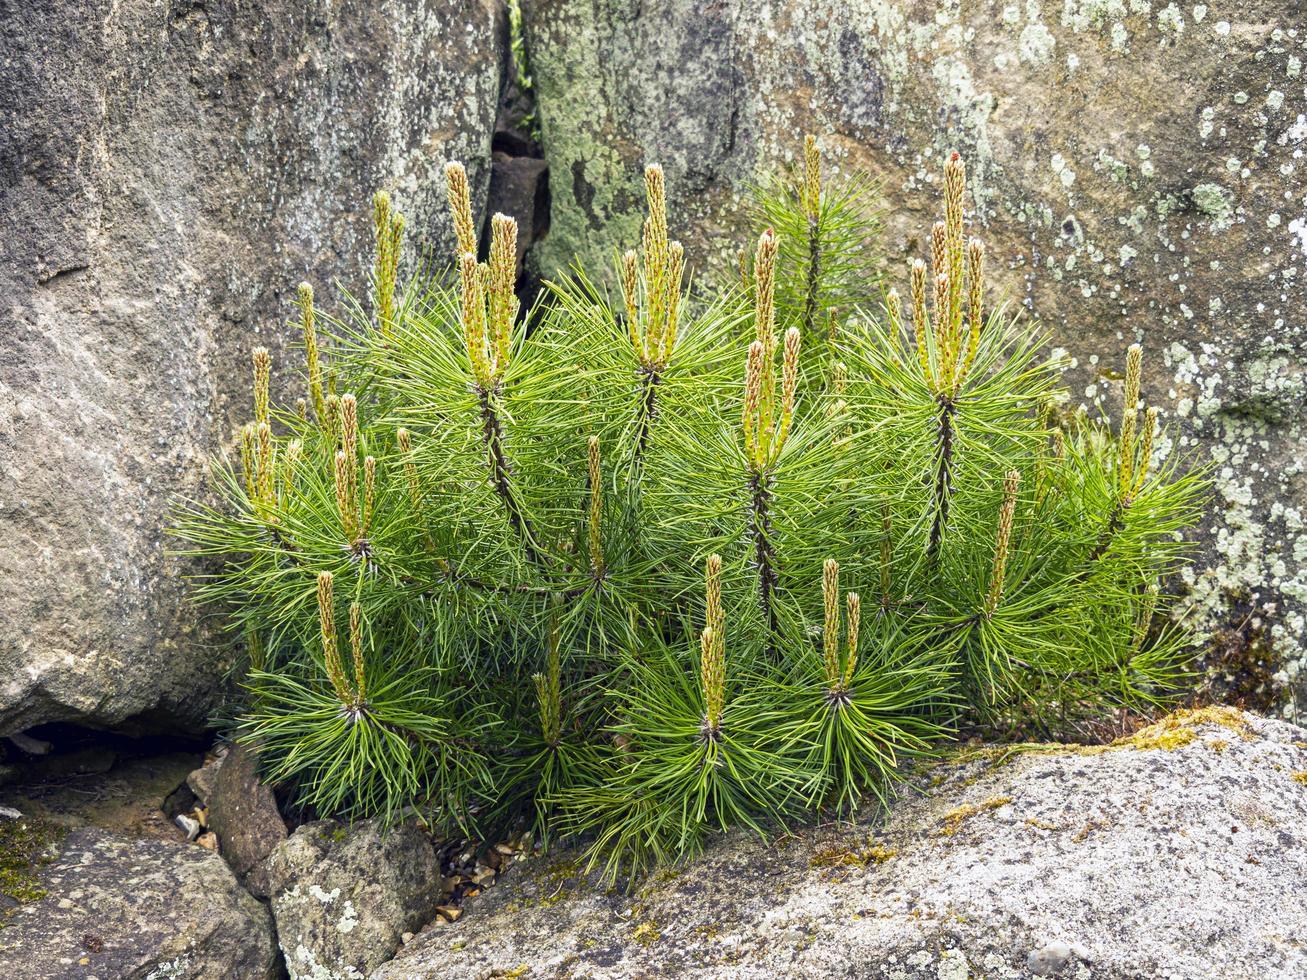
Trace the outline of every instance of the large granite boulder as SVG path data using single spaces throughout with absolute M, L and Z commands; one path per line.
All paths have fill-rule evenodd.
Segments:
M 576 855 L 564 852 L 529 861 L 472 903 L 461 919 L 426 930 L 374 975 L 374 980 L 433 980 L 450 977 L 520 976 L 601 980 L 664 977 L 763 980 L 779 977 L 855 977 L 882 980 L 1027 980 L 1038 975 L 1088 980 L 1295 980 L 1307 974 L 1307 751 L 1307 730 L 1226 709 L 1174 717 L 1111 748 L 1001 746 L 937 768 L 880 822 L 802 830 L 771 845 L 735 835 L 716 842 L 696 862 L 655 875 L 632 893 L 603 888 L 579 871 Z
M 92 828 L 73 829 L 57 846 L 57 856 L 37 870 L 28 896 L 44 895 L 7 912 L 0 932 L 0 976 L 38 980 L 124 979 L 212 980 L 219 977 L 246 980 L 271 980 L 281 974 L 269 911 L 242 889 L 218 854 L 188 844 L 122 836 Z M 13 835 L 5 829 L 6 844 Z
M 657 160 L 667 169 L 673 228 L 700 267 L 728 264 L 744 237 L 738 204 L 756 178 L 793 157 L 807 131 L 840 167 L 864 169 L 883 182 L 888 268 L 904 290 L 905 259 L 920 254 L 937 209 L 943 156 L 958 148 L 971 164 L 970 221 L 991 247 L 990 269 L 1009 300 L 1038 317 L 1071 359 L 1074 400 L 1109 406 L 1118 418 L 1124 348 L 1138 339 L 1146 347 L 1146 393 L 1179 429 L 1178 449 L 1214 466 L 1218 492 L 1202 537 L 1206 554 L 1191 583 L 1196 613 L 1208 624 L 1247 617 L 1250 632 L 1264 620 L 1291 674 L 1307 650 L 1307 537 L 1303 537 L 1307 308 L 1306 34 L 1296 6 L 1277 0 L 1182 4 L 1159 0 L 948 0 L 719 0 L 635 4 L 620 0 L 535 0 L 527 7 L 529 52 L 553 194 L 550 235 L 536 253 L 547 273 L 579 254 L 596 273 L 610 266 L 614 249 L 639 243 L 642 165 Z
M 351 825 L 330 820 L 305 824 L 272 851 L 266 865 L 277 935 L 291 980 L 360 980 L 392 957 L 406 933 L 413 932 L 433 916 L 441 894 L 440 864 L 431 837 L 410 821 L 385 830 L 374 820 Z
M 144 0 L 54 0 L 45 4 L 0 4 L 0 187 L 0 536 L 0 734 L 60 718 L 106 727 L 134 718 L 146 726 L 195 727 L 205 721 L 223 665 L 197 629 L 198 614 L 182 597 L 185 564 L 166 556 L 164 533 L 174 495 L 197 493 L 204 461 L 247 416 L 248 350 L 259 343 L 273 347 L 279 371 L 290 375 L 288 318 L 296 284 L 307 277 L 329 304 L 335 277 L 358 291 L 366 284 L 372 191 L 388 187 L 409 219 L 411 240 L 449 256 L 453 236 L 443 212 L 443 163 L 453 157 L 468 163 L 478 208 L 483 207 L 506 43 L 502 5 L 494 0 L 428 3 L 411 0 L 333 0 L 205 3 Z

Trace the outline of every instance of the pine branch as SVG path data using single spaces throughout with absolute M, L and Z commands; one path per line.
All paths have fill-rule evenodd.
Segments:
M 481 409 L 482 432 L 492 484 L 503 505 L 509 523 L 520 542 L 528 561 L 534 565 L 542 565 L 542 557 L 536 546 L 530 521 L 517 498 L 512 485 L 511 468 L 504 444 L 502 425 L 489 390 L 478 387 L 478 397 Z
M 932 503 L 933 515 L 927 550 L 927 562 L 933 566 L 937 563 L 942 540 L 948 524 L 953 487 L 955 419 L 956 407 L 951 396 L 942 394 L 938 398 L 939 410 L 936 433 L 935 466 L 932 490 Z

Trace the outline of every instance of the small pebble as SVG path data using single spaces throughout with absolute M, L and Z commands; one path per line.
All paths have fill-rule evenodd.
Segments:
M 23 814 L 19 810 L 6 806 L 0 806 L 0 819 L 4 819 L 13 820 L 22 819 Z
M 194 842 L 202 847 L 216 852 L 218 849 L 218 840 L 216 836 L 213 832 L 206 832 L 198 837 Z
M 410 932 L 403 932 L 401 938 L 402 944 L 408 944 L 414 937 L 414 933 Z
M 187 834 L 187 841 L 195 841 L 201 832 L 200 824 L 190 816 L 181 814 L 174 818 L 174 823 Z
M 48 754 L 52 748 L 52 744 L 47 741 L 37 739 L 24 733 L 20 732 L 8 736 L 9 742 L 27 754 L 41 756 Z
M 1054 941 L 1040 949 L 1031 951 L 1027 958 L 1027 968 L 1036 976 L 1044 977 L 1058 975 L 1067 964 L 1072 957 L 1072 950 L 1066 943 L 1059 941 Z

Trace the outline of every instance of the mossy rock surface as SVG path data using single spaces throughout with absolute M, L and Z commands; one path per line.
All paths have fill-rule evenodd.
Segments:
M 1307 950 L 1298 937 L 1307 934 L 1307 786 L 1296 776 L 1307 769 L 1307 731 L 1282 722 L 1221 709 L 1179 714 L 1110 747 L 1032 746 L 940 764 L 884 814 L 869 814 L 852 824 L 806 829 L 770 844 L 735 834 L 716 840 L 701 859 L 654 876 L 631 893 L 608 889 L 583 873 L 573 853 L 555 853 L 518 866 L 452 924 L 435 924 L 374 975 L 377 980 L 434 980 L 446 977 L 594 978 L 681 977 L 746 980 L 782 977 L 856 977 L 880 980 L 1024 980 L 1040 974 L 1083 980 L 1139 980 L 1149 978 L 1296 980 L 1307 974 Z

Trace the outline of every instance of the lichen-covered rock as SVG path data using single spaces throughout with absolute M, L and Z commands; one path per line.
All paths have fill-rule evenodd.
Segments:
M 133 717 L 146 727 L 195 727 L 206 721 L 223 666 L 197 631 L 198 616 L 182 596 L 185 564 L 165 555 L 164 533 L 173 496 L 197 493 L 203 462 L 248 415 L 248 349 L 260 343 L 274 348 L 281 383 L 289 383 L 296 359 L 286 325 L 297 281 L 308 278 L 329 305 L 335 277 L 359 292 L 366 287 L 372 191 L 386 186 L 408 218 L 411 240 L 448 257 L 453 236 L 444 213 L 442 164 L 454 156 L 468 163 L 478 209 L 484 204 L 505 45 L 502 5 L 496 0 L 426 3 L 403 0 L 202 3 L 143 0 L 56 0 L 5 7 L 0 14 L 0 102 L 6 109 L 0 140 L 5 189 L 0 201 L 0 536 L 0 734 L 56 719 L 114 727 Z
M 1090 980 L 1294 980 L 1307 974 L 1307 767 L 1307 730 L 1226 709 L 1179 716 L 1108 749 L 1052 746 L 1036 752 L 1005 747 L 971 753 L 971 761 L 948 763 L 923 776 L 884 822 L 804 830 L 770 845 L 736 835 L 716 842 L 700 860 L 655 876 L 631 895 L 604 889 L 578 872 L 575 854 L 550 855 L 526 864 L 472 903 L 463 918 L 422 933 L 374 977 L 381 980 L 519 975 L 540 978 L 692 977 L 719 980 L 769 980 L 776 977 L 856 977 L 880 980 L 1024 980 L 1037 975 Z
M 350 825 L 334 821 L 321 821 L 302 826 L 271 853 L 267 865 L 277 935 L 291 980 L 360 980 L 393 955 L 406 932 L 413 932 L 432 916 L 440 895 L 440 866 L 431 839 L 413 823 L 404 823 L 383 832 L 375 820 Z
M 68 832 L 52 862 L 38 869 L 33 887 L 46 894 L 11 911 L 0 934 L 0 976 L 38 980 L 86 980 L 93 977 L 132 980 L 209 980 L 219 977 L 246 980 L 271 980 L 279 974 L 269 911 L 242 889 L 217 854 L 186 844 L 120 836 L 89 827 Z
M 207 810 L 209 828 L 216 834 L 221 854 L 243 884 L 257 897 L 267 898 L 270 886 L 265 862 L 276 846 L 287 838 L 287 830 L 272 790 L 259 779 L 256 754 L 245 746 L 236 745 L 225 756 L 214 778 Z
M 1162 452 L 1186 451 L 1213 465 L 1219 491 L 1203 536 L 1207 555 L 1191 581 L 1198 611 L 1212 624 L 1230 615 L 1229 605 L 1268 621 L 1282 656 L 1307 654 L 1307 544 L 1302 460 L 1307 453 L 1307 291 L 1306 30 L 1297 9 L 1278 0 L 1181 4 L 1158 0 L 1062 0 L 1058 2 L 922 0 L 684 0 L 639 4 L 616 0 L 534 0 L 527 10 L 529 51 L 553 193 L 551 232 L 536 254 L 548 273 L 579 253 L 596 274 L 610 267 L 614 251 L 640 242 L 642 164 L 657 160 L 667 169 L 673 228 L 697 263 L 724 266 L 745 238 L 738 203 L 758 177 L 794 156 L 804 132 L 813 132 L 835 166 L 864 169 L 883 182 L 889 268 L 904 289 L 904 259 L 921 254 L 935 213 L 944 154 L 961 149 L 970 164 L 969 219 L 991 248 L 988 266 L 1001 294 L 1038 317 L 1070 359 L 1073 404 L 1107 405 L 1118 418 L 1124 348 L 1140 340 L 1147 350 L 1145 392 L 1180 433 Z

